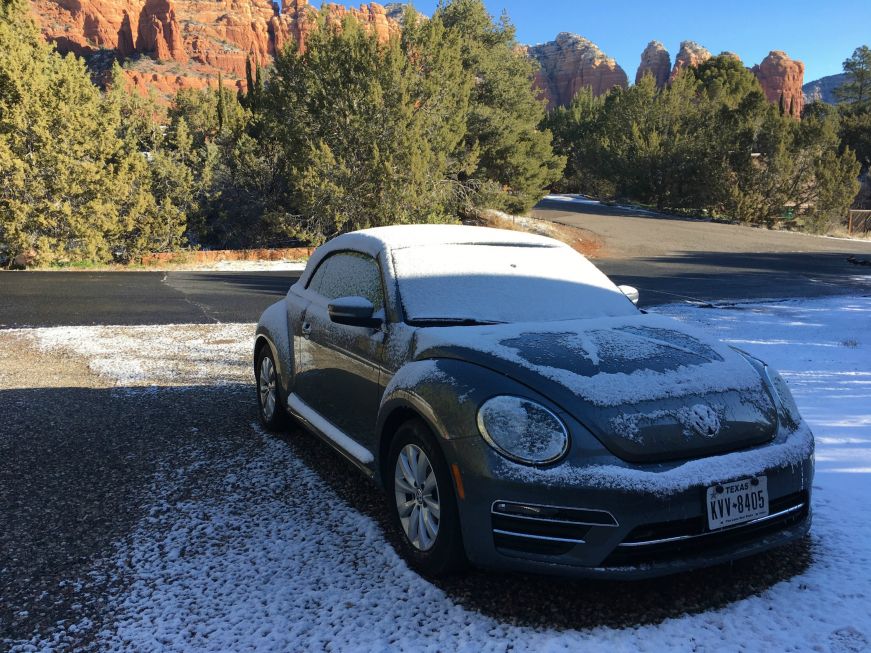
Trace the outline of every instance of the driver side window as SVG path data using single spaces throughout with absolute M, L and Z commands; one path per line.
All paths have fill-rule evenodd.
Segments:
M 383 291 L 379 266 L 372 257 L 353 252 L 338 252 L 325 259 L 319 266 L 313 275 L 307 287 L 328 300 L 350 296 L 361 296 L 372 302 L 376 312 L 384 307 Z

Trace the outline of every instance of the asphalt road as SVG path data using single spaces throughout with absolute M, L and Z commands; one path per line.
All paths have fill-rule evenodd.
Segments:
M 642 306 L 689 300 L 704 302 L 869 293 L 871 289 L 871 267 L 849 261 L 871 261 L 871 243 L 809 236 L 700 221 L 656 217 L 595 205 L 580 205 L 544 201 L 534 210 L 536 217 L 586 229 L 605 241 L 602 257 L 594 262 L 617 283 L 639 287 Z M 300 274 L 293 272 L 11 272 L 0 274 L 0 328 L 105 324 L 158 324 L 256 321 L 263 309 L 281 297 Z
M 604 242 L 604 248 L 596 264 L 617 282 L 636 286 L 641 292 L 641 305 L 653 305 L 689 299 L 708 302 L 719 301 L 821 296 L 835 294 L 861 294 L 871 292 L 871 267 L 858 262 L 871 263 L 871 241 L 848 240 L 651 214 L 593 204 L 573 204 L 557 201 L 542 201 L 532 212 L 538 218 L 587 230 Z

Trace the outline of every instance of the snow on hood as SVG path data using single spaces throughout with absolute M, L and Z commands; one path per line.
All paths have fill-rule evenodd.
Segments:
M 558 322 L 513 324 L 470 327 L 441 327 L 422 329 L 417 334 L 415 358 L 481 354 L 489 361 L 500 360 L 564 386 L 579 398 L 598 406 L 607 407 L 672 397 L 680 397 L 726 391 L 757 390 L 762 379 L 743 357 L 726 345 L 672 319 L 653 315 L 638 314 L 630 316 Z
M 652 462 L 706 456 L 769 442 L 777 430 L 777 411 L 759 373 L 736 351 L 669 318 L 639 314 L 627 317 L 560 322 L 469 327 L 427 328 L 418 332 L 416 352 L 417 358 L 458 358 L 494 370 L 529 386 L 573 416 L 615 455 L 632 462 Z

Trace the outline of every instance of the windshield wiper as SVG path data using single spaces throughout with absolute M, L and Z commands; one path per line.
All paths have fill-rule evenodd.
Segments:
M 411 326 L 425 327 L 430 326 L 483 326 L 501 324 L 506 324 L 502 321 L 488 320 L 482 320 L 471 318 L 434 317 L 420 318 L 407 320 L 407 323 Z

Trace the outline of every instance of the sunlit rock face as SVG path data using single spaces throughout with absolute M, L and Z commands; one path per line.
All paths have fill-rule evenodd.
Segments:
M 784 111 L 796 118 L 800 117 L 804 102 L 803 89 L 804 65 L 801 61 L 793 60 L 783 51 L 771 51 L 760 64 L 755 65 L 751 70 L 759 81 L 767 98 L 770 102 L 779 104 L 782 97 Z
M 564 32 L 558 35 L 554 41 L 530 47 L 526 50 L 530 56 L 537 60 L 541 68 L 536 77 L 536 84 L 546 99 L 550 108 L 560 105 L 568 105 L 581 88 L 590 87 L 594 95 L 601 95 L 615 86 L 626 88 L 628 84 L 627 75 L 614 59 L 608 57 L 592 42 L 575 34 Z
M 650 74 L 659 88 L 664 87 L 668 82 L 671 70 L 671 61 L 670 54 L 662 43 L 658 41 L 651 41 L 642 53 L 640 63 L 636 73 L 635 84 L 639 83 L 645 74 Z
M 46 38 L 57 45 L 59 51 L 89 57 L 109 50 L 119 60 L 132 60 L 125 72 L 133 85 L 139 88 L 155 88 L 158 92 L 169 93 L 184 87 L 203 87 L 221 74 L 232 84 L 241 86 L 244 82 L 246 62 L 248 58 L 260 65 L 269 64 L 274 55 L 292 41 L 302 44 L 317 25 L 316 10 L 305 0 L 286 0 L 280 10 L 269 0 L 31 0 L 32 10 Z M 389 18 L 384 7 L 375 3 L 364 4 L 358 9 L 325 2 L 328 23 L 340 25 L 346 16 L 353 16 L 384 41 L 399 31 L 399 23 Z

